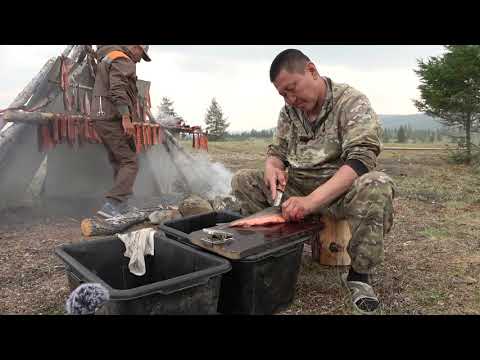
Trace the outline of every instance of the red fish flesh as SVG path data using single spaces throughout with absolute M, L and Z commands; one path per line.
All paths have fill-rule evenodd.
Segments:
M 276 224 L 285 223 L 286 221 L 282 214 L 280 207 L 270 207 L 244 218 L 236 220 L 230 223 L 230 227 L 244 227 L 259 226 Z

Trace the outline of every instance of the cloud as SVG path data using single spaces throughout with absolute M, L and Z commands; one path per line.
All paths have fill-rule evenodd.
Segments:
M 140 79 L 151 81 L 151 96 L 154 114 L 164 95 L 171 98 L 178 113 L 184 117 L 188 124 L 204 126 L 204 116 L 213 97 L 217 99 L 231 125 L 230 131 L 271 128 L 276 126 L 278 114 L 283 102 L 269 80 L 269 69 L 272 59 L 280 51 L 291 46 L 169 46 L 151 45 L 150 52 L 152 63 L 141 62 L 136 70 Z M 407 114 L 417 112 L 410 99 L 418 97 L 418 80 L 413 71 L 417 58 L 441 54 L 443 48 L 439 46 L 299 46 L 314 62 L 322 74 L 331 77 L 333 81 L 348 83 L 367 95 L 378 114 Z M 0 46 L 0 108 L 6 107 L 37 73 L 49 58 L 60 54 L 66 45 L 28 45 L 24 46 Z
M 271 84 L 268 76 L 270 61 L 242 60 L 223 60 L 211 65 L 217 67 L 215 71 L 192 71 L 184 68 L 185 54 L 164 54 L 157 63 L 139 64 L 139 77 L 152 80 L 152 105 L 156 107 L 160 102 L 162 96 L 167 96 L 174 100 L 176 110 L 192 125 L 204 125 L 204 116 L 212 98 L 216 97 L 225 114 L 229 119 L 231 131 L 271 128 L 276 126 L 277 117 L 283 101 Z M 359 71 L 350 66 L 337 65 L 321 67 L 322 75 L 331 77 L 333 81 L 348 83 L 367 95 L 377 113 L 384 114 L 405 114 L 417 112 L 410 99 L 418 96 L 418 79 L 411 68 L 394 67 Z
M 380 70 L 360 71 L 356 71 L 349 67 L 341 66 L 332 66 L 328 67 L 324 67 L 322 75 L 331 77 L 333 81 L 347 83 L 363 93 L 367 96 L 376 112 L 380 114 L 405 114 L 416 113 L 417 111 L 413 104 L 412 99 L 420 96 L 417 88 L 419 81 L 412 69 L 408 68 L 385 68 Z
M 204 117 L 213 97 L 217 99 L 224 113 L 231 125 L 229 130 L 251 129 L 257 127 L 274 127 L 276 123 L 276 117 L 283 102 L 269 82 L 268 73 L 269 62 L 242 61 L 218 62 L 214 64 L 217 68 L 212 72 L 186 70 L 183 66 L 184 56 L 176 54 L 168 56 L 159 57 L 154 67 L 153 62 L 146 64 L 140 64 L 138 71 L 139 78 L 148 79 L 152 82 L 151 89 L 152 106 L 156 109 L 164 95 L 173 99 L 176 111 L 185 118 L 190 125 L 204 125 Z

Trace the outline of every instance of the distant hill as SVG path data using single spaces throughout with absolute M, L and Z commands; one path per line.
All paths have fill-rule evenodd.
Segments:
M 393 129 L 397 129 L 401 126 L 405 126 L 409 124 L 415 130 L 430 130 L 440 128 L 443 126 L 438 121 L 431 117 L 421 113 L 416 114 L 406 115 L 385 115 L 379 114 L 384 128 Z M 252 130 L 237 131 L 239 130 L 229 132 L 233 135 L 238 135 L 245 132 L 249 132 Z M 267 131 L 275 131 L 277 128 L 272 128 L 270 129 L 264 129 Z
M 383 115 L 379 114 L 380 119 L 381 118 L 384 128 L 392 129 L 396 128 L 398 129 L 401 125 L 405 126 L 409 124 L 415 130 L 424 130 L 431 129 L 429 130 L 440 128 L 443 126 L 433 118 L 425 114 L 419 113 L 420 114 L 404 115 Z

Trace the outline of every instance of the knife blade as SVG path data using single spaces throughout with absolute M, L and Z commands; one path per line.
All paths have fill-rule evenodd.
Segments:
M 283 191 L 277 189 L 277 194 L 273 204 L 273 207 L 280 207 L 281 201 L 283 197 Z

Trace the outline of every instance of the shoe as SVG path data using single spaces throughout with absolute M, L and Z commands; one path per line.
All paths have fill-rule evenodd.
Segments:
M 341 277 L 343 284 L 347 287 L 350 292 L 351 296 L 351 303 L 355 311 L 363 315 L 375 314 L 379 308 L 380 303 L 378 298 L 375 294 L 372 286 L 366 283 L 358 281 L 348 281 L 348 274 L 343 274 Z
M 122 216 L 119 205 L 115 205 L 111 202 L 107 200 L 101 209 L 97 211 L 97 214 L 106 218 L 111 218 L 115 217 Z
M 127 215 L 136 215 L 140 214 L 140 213 L 139 209 L 135 207 L 130 205 L 129 205 L 126 201 L 119 204 L 118 209 L 121 214 L 122 215 L 126 216 Z

